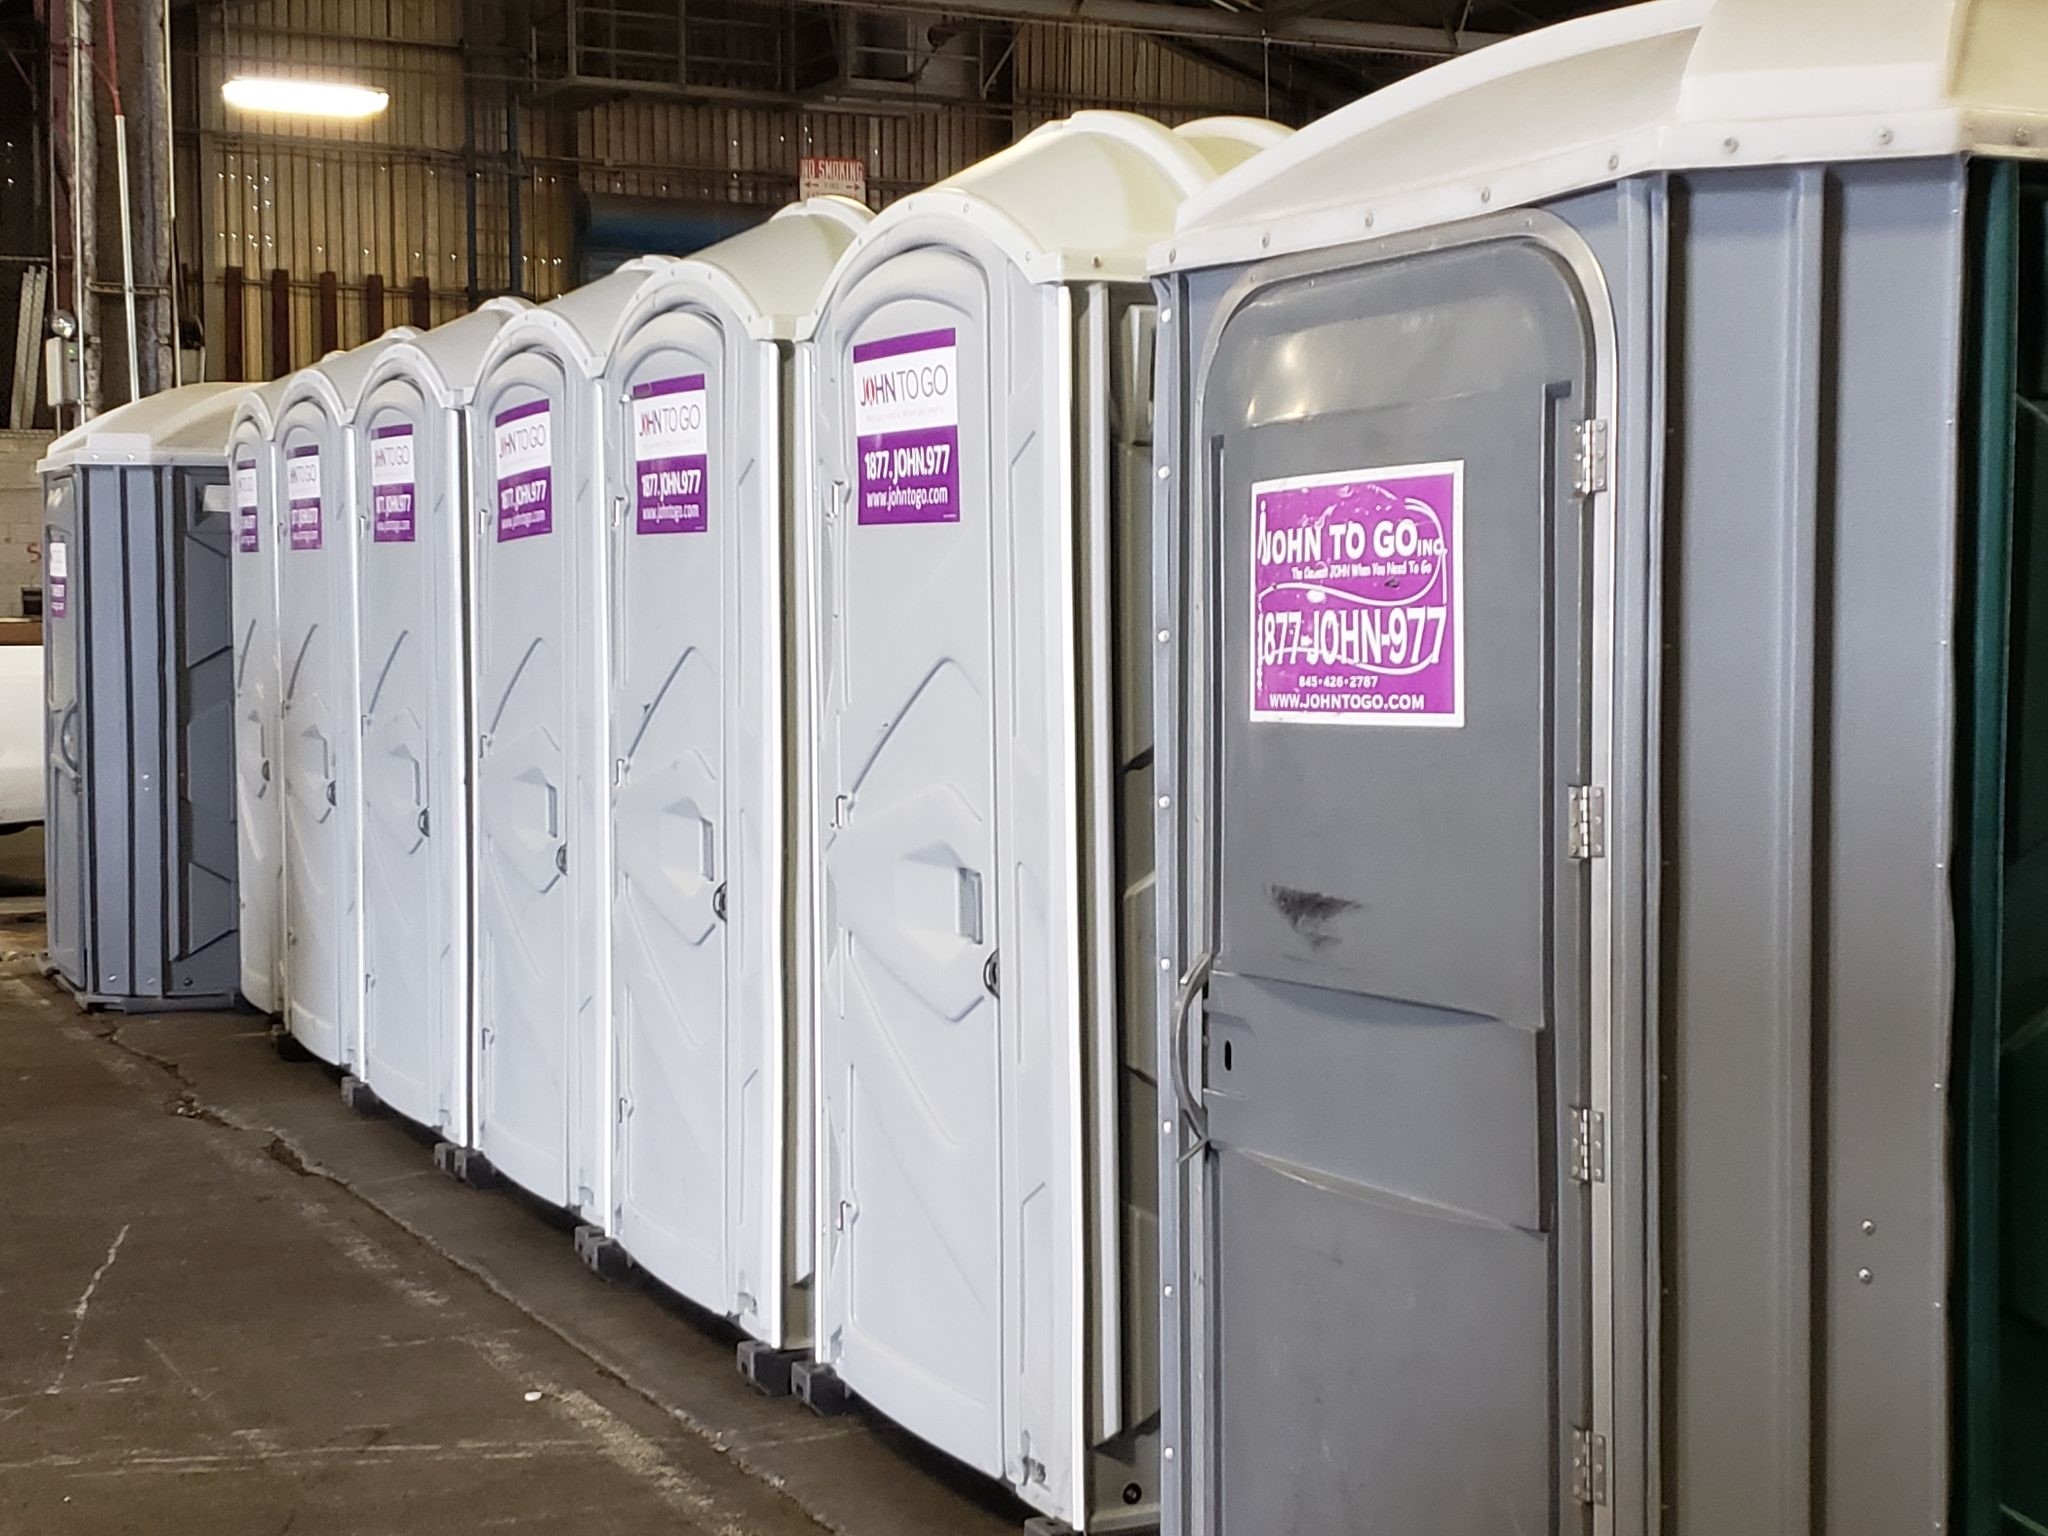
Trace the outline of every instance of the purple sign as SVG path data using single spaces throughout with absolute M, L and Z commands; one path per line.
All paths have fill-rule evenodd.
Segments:
M 640 534 L 699 533 L 708 529 L 708 398 L 704 374 L 643 382 L 633 388 L 632 408 L 636 481 L 636 532 Z
M 322 546 L 321 464 L 318 445 L 303 444 L 288 451 L 286 469 L 288 526 L 288 547 L 292 550 L 319 550 Z
M 237 548 L 240 553 L 254 553 L 260 550 L 260 528 L 257 471 L 254 460 L 236 462 L 234 470 L 234 486 Z
M 858 458 L 858 524 L 879 525 L 957 523 L 960 519 L 958 352 L 955 331 L 946 329 L 881 339 L 856 345 L 852 351 L 853 418 Z
M 497 491 L 497 542 L 552 533 L 553 462 L 550 400 L 540 399 L 500 412 L 493 421 L 493 460 Z
M 68 556 L 65 542 L 58 540 L 50 543 L 47 550 L 48 614 L 53 619 L 63 619 L 68 613 Z
M 372 536 L 375 543 L 413 542 L 415 538 L 416 483 L 414 465 L 414 427 L 409 421 L 376 427 L 372 430 L 370 448 L 370 475 L 372 494 Z
M 1462 598 L 1463 462 L 1450 462 L 1352 471 L 1261 482 L 1252 486 L 1251 621 L 1253 626 L 1251 720 L 1454 727 L 1464 725 Z

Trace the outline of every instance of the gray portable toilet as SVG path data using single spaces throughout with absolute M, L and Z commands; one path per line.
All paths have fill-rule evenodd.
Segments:
M 369 372 L 382 349 L 416 333 L 403 327 L 352 351 L 336 353 L 286 378 L 276 392 L 273 417 L 274 499 L 277 523 L 280 693 L 284 839 L 285 1023 L 292 1039 L 322 1061 L 353 1068 L 359 1053 L 362 982 L 360 933 L 359 710 L 355 469 L 345 431 Z
M 777 1350 L 809 1340 L 810 1229 L 809 1027 L 797 987 L 810 891 L 795 873 L 791 644 L 795 507 L 793 334 L 839 257 L 872 216 L 859 204 L 828 196 L 789 206 L 762 225 L 655 271 L 620 326 L 603 381 L 609 485 L 611 963 L 612 1147 L 616 1163 L 604 1232 L 652 1276 Z M 751 1349 L 743 1356 L 759 1380 L 765 1366 Z
M 279 759 L 281 708 L 278 654 L 276 472 L 272 409 L 282 385 L 248 388 L 236 407 L 228 441 L 235 522 L 232 569 L 235 777 L 240 992 L 248 1004 L 269 1015 L 283 1007 L 283 789 Z
M 470 1014 L 469 701 L 466 653 L 467 407 L 488 345 L 524 301 L 494 298 L 473 313 L 378 350 L 347 426 L 356 501 L 360 763 L 356 800 L 362 892 L 360 1045 L 349 1095 L 360 1108 L 376 1101 L 466 1147 L 470 1141 Z
M 1155 591 L 1160 1077 L 1174 1086 L 1160 1136 L 1166 1536 L 1690 1531 L 1795 1536 L 2001 1530 L 1997 1435 L 1997 1194 L 1955 1179 L 1999 1146 L 1979 1096 L 1998 1081 L 1998 899 L 2032 902 L 2008 952 L 2040 996 L 2040 877 L 2013 861 L 2038 843 L 2044 670 L 2009 704 L 2003 668 L 2041 654 L 2048 572 L 2040 556 L 2048 241 L 2048 154 L 2048 6 L 2012 0 L 1659 0 L 1508 41 L 1407 79 L 1301 132 L 1189 201 L 1162 249 Z M 2010 771 L 2037 783 L 2029 841 L 2000 845 L 2006 716 L 2026 703 Z M 2048 1374 L 2004 1386 L 2034 1395 L 2003 1475 L 2041 1475 Z M 2007 1072 L 2031 1033 L 2006 1016 Z
M 228 436 L 243 385 L 196 385 L 164 392 L 99 416 L 57 440 L 38 467 L 44 483 L 43 525 L 48 966 L 85 1005 L 135 1009 L 219 1007 L 233 1002 L 239 980 L 236 881 Z
M 470 407 L 469 482 L 472 504 L 470 665 L 476 730 L 472 836 L 474 871 L 474 1150 L 485 1165 L 540 1198 L 602 1224 L 608 1207 L 613 1088 L 609 1048 L 608 617 L 605 594 L 611 463 L 604 449 L 603 375 L 618 329 L 639 293 L 670 258 L 638 258 L 606 277 L 509 319 L 491 343 Z
M 847 252 L 801 334 L 808 401 L 805 683 L 816 757 L 811 770 L 820 1128 L 814 1387 L 822 1370 L 922 1437 L 1076 1528 L 1112 1530 L 1154 1519 L 1156 1428 L 1149 1012 L 1118 981 L 1153 952 L 1141 894 L 1151 875 L 1147 791 L 1144 615 L 1152 307 L 1143 254 L 1183 200 L 1244 154 L 1245 124 L 1172 131 L 1131 114 L 1090 112 L 1041 128 L 1003 153 L 885 210 Z

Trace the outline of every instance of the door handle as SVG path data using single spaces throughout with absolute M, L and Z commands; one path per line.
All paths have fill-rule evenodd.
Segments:
M 429 813 L 427 809 L 423 808 L 417 813 L 416 824 L 418 834 L 423 838 L 429 836 Z
M 568 870 L 568 857 L 566 841 L 557 845 L 554 858 L 554 866 L 557 873 L 565 876 Z
M 991 997 L 1000 999 L 1000 983 L 999 950 L 991 950 L 983 966 L 983 981 L 985 989 Z
M 1213 957 L 1206 950 L 1182 979 L 1175 1001 L 1169 1041 L 1169 1063 L 1171 1083 L 1183 1122 L 1189 1128 L 1190 1144 L 1181 1159 L 1184 1163 L 1205 1149 L 1209 1141 L 1208 1114 L 1189 1079 L 1186 1065 L 1190 1021 L 1196 1000 L 1205 992 L 1212 971 Z
M 326 780 L 324 792 L 326 804 L 331 808 L 337 805 L 337 791 L 336 782 L 332 779 Z
M 721 881 L 712 892 L 712 910 L 717 920 L 723 922 L 727 920 L 727 884 Z

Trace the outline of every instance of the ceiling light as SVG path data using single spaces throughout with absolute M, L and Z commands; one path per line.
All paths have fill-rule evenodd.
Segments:
M 221 96 L 228 105 L 246 111 L 331 119 L 364 119 L 385 111 L 390 96 L 382 89 L 348 83 L 251 76 L 238 76 L 223 83 Z

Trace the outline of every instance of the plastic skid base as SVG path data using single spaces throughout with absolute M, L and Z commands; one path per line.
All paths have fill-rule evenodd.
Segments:
M 445 1175 L 472 1188 L 482 1189 L 491 1187 L 496 1181 L 495 1169 L 481 1152 L 444 1141 L 435 1144 L 433 1155 L 435 1167 Z
M 271 1042 L 278 1057 L 289 1062 L 308 1062 L 314 1059 L 312 1054 L 281 1021 L 271 1026 Z
M 808 1358 L 804 1352 L 795 1350 L 777 1350 L 758 1340 L 744 1340 L 737 1346 L 737 1365 L 740 1374 L 755 1390 L 768 1397 L 777 1398 L 790 1396 L 793 1390 L 793 1370 Z
M 1074 1528 L 1062 1521 L 1046 1516 L 1039 1516 L 1026 1521 L 1023 1527 L 1025 1536 L 1075 1536 Z
M 799 1359 L 791 1364 L 791 1387 L 796 1397 L 815 1413 L 825 1417 L 835 1417 L 847 1412 L 852 1405 L 853 1396 L 830 1366 L 816 1361 Z
M 590 1224 L 580 1224 L 575 1228 L 574 1241 L 577 1255 L 588 1268 L 608 1282 L 626 1277 L 632 1267 L 631 1258 L 616 1240 L 604 1234 L 600 1227 Z
M 380 1097 L 366 1084 L 352 1074 L 344 1074 L 340 1086 L 340 1096 L 346 1107 L 363 1116 L 376 1116 L 382 1114 L 386 1107 Z

